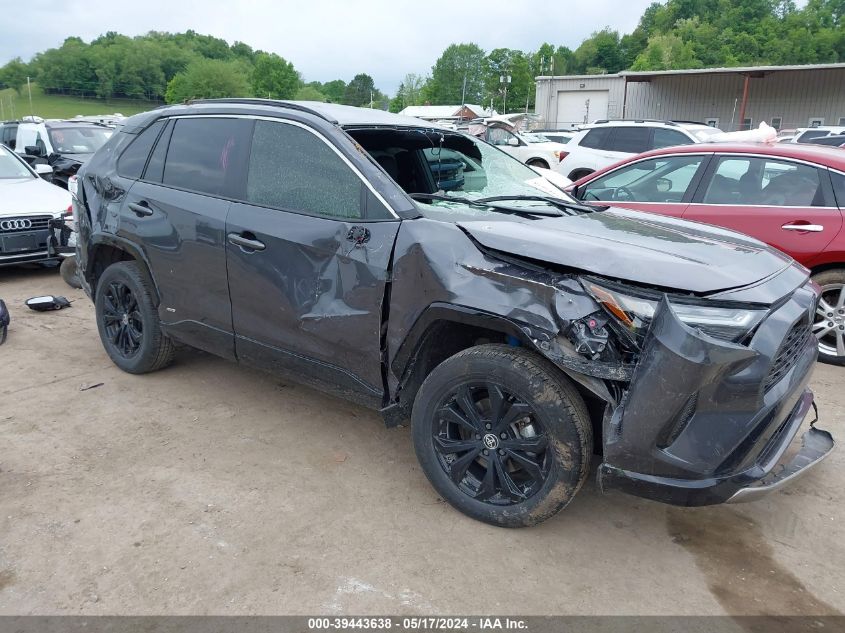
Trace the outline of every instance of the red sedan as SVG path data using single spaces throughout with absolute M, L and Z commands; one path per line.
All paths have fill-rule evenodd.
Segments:
M 574 196 L 585 201 L 607 201 L 616 206 L 674 216 L 721 226 L 743 232 L 786 252 L 811 270 L 814 280 L 824 289 L 814 330 L 819 340 L 820 360 L 845 366 L 845 232 L 842 227 L 845 204 L 845 150 L 838 148 L 797 144 L 744 144 L 720 143 L 670 147 L 641 154 L 579 179 L 569 189 Z

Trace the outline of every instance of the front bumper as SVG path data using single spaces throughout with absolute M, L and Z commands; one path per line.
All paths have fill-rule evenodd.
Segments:
M 29 231 L 0 234 L 0 266 L 6 266 L 51 261 L 64 258 L 74 254 L 76 243 L 76 234 L 64 218 L 51 218 L 46 221 L 46 225 Z
M 755 499 L 790 482 L 826 457 L 835 445 L 830 435 L 808 422 L 814 399 L 808 385 L 817 355 L 817 344 L 810 332 L 817 295 L 810 284 L 800 288 L 764 320 L 746 346 L 711 338 L 681 323 L 665 300 L 659 308 L 629 386 L 620 404 L 606 415 L 604 423 L 604 461 L 598 471 L 599 486 L 604 490 L 613 488 L 671 504 L 694 506 Z M 807 433 L 799 434 L 802 424 L 809 426 Z

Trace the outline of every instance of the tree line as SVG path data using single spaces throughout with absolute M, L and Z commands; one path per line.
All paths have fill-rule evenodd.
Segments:
M 531 52 L 499 47 L 487 52 L 474 43 L 457 43 L 445 48 L 428 74 L 407 73 L 392 100 L 377 89 L 371 76 L 361 72 L 348 81 L 307 82 L 291 63 L 278 55 L 189 30 L 184 33 L 153 32 L 132 38 L 111 31 L 87 44 L 78 37 L 68 37 L 60 47 L 41 52 L 27 62 L 17 57 L 0 68 L 0 86 L 21 89 L 29 75 L 47 93 L 70 94 L 102 98 L 140 98 L 174 103 L 199 97 L 248 96 L 325 101 L 399 111 L 408 105 L 473 103 L 509 111 L 533 109 L 536 76 L 615 73 L 624 70 L 662 70 L 688 68 L 845 62 L 845 0 L 809 0 L 799 9 L 793 0 L 670 0 L 649 5 L 631 34 L 607 28 L 596 31 L 575 49 L 544 42 Z

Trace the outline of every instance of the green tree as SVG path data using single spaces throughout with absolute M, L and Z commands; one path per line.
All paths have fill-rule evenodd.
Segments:
M 326 96 L 329 102 L 336 103 L 343 103 L 343 101 L 346 89 L 346 82 L 340 79 L 335 80 L 324 83 L 320 89 Z
M 179 103 L 194 98 L 213 98 L 250 96 L 251 92 L 250 86 L 246 79 L 247 74 L 241 62 L 229 62 L 213 59 L 200 59 L 189 64 L 185 71 L 178 73 L 168 84 L 166 92 L 166 103 Z
M 260 53 L 256 56 L 251 78 L 251 84 L 254 94 L 261 97 L 280 99 L 290 99 L 295 95 L 300 83 L 299 77 L 292 64 L 276 54 Z
M 362 73 L 355 76 L 346 87 L 344 92 L 343 103 L 347 105 L 359 106 L 370 105 L 371 100 L 375 101 L 376 91 L 373 78 L 367 74 Z
M 448 105 L 461 104 L 463 96 L 464 102 L 479 104 L 483 101 L 485 93 L 485 79 L 487 75 L 487 59 L 484 51 L 478 45 L 471 43 L 452 44 L 444 51 L 433 66 L 431 78 L 426 87 L 426 96 L 433 104 Z
M 327 97 L 321 91 L 311 85 L 305 85 L 297 90 L 294 99 L 304 101 L 312 101 L 327 102 Z
M 13 88 L 20 93 L 22 87 L 26 85 L 27 78 L 32 72 L 28 64 L 24 63 L 20 57 L 16 57 L 10 61 L 0 69 L 0 85 Z

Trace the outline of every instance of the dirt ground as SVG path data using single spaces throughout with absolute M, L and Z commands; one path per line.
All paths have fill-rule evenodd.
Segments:
M 108 360 L 97 336 L 91 305 L 81 292 L 66 287 L 55 270 L 0 269 L 0 297 L 6 300 L 13 317 L 7 343 L 0 348 L 0 614 L 782 614 L 837 614 L 845 609 L 845 460 L 841 450 L 789 489 L 752 504 L 694 509 L 674 508 L 615 493 L 600 495 L 592 479 L 566 511 L 536 528 L 517 530 L 494 528 L 466 518 L 439 499 L 416 464 L 407 428 L 386 430 L 378 414 L 199 352 L 181 352 L 172 368 L 140 378 L 119 372 Z M 818 365 L 813 381 L 824 427 L 841 438 L 845 429 L 845 368 Z M 62 294 L 76 301 L 71 308 L 52 313 L 31 313 L 22 303 L 28 297 L 45 293 Z

